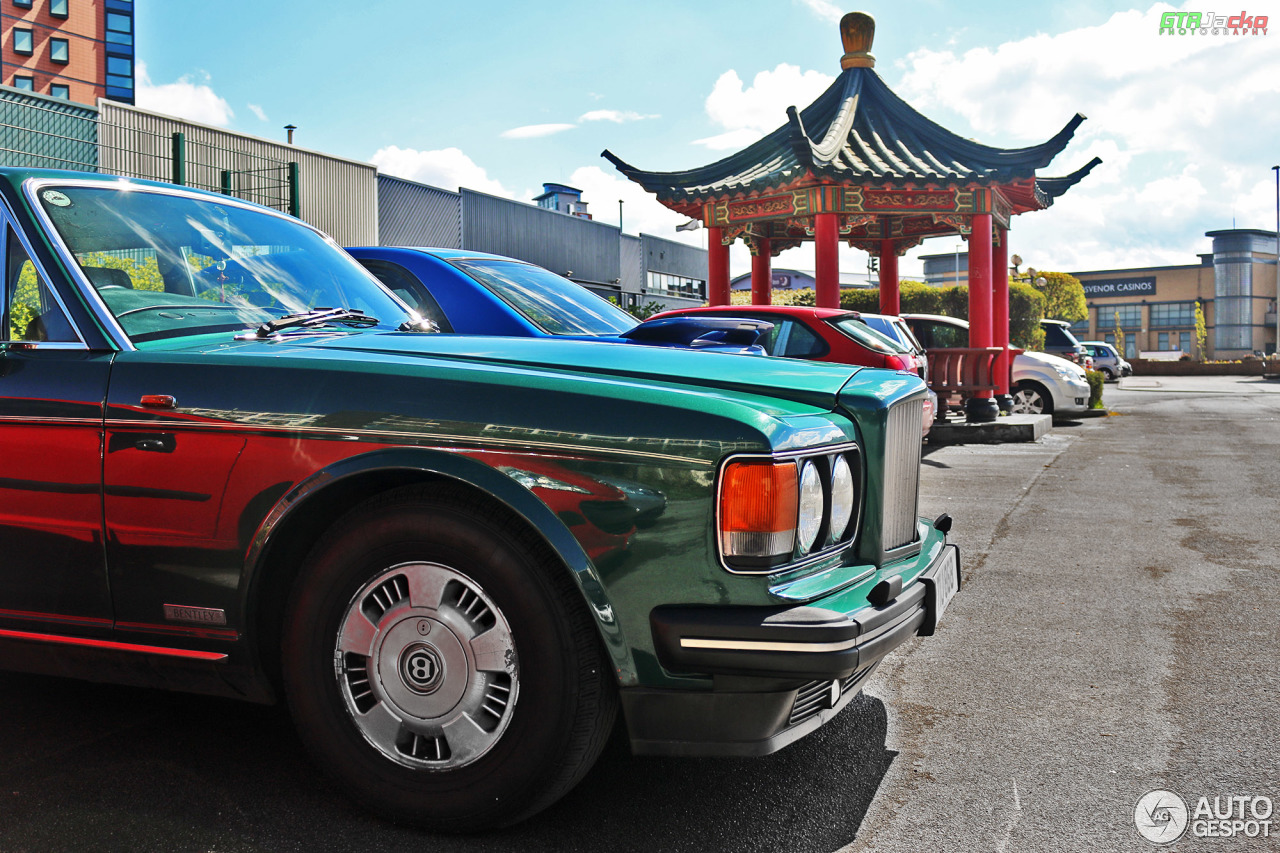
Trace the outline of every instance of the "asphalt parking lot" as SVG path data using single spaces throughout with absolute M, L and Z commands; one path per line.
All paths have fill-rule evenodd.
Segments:
M 1119 851 L 1157 849 L 1136 835 L 1133 806 L 1144 791 L 1165 787 L 1185 797 L 1259 793 L 1280 801 L 1277 613 L 1280 556 L 1272 530 L 1280 468 L 1280 383 L 1226 379 L 1106 386 L 1111 417 L 1063 422 L 1034 445 L 940 447 L 925 454 L 921 512 L 953 514 L 966 580 L 935 638 L 915 641 L 889 659 L 860 698 L 826 728 L 775 755 L 753 760 L 638 759 L 616 737 L 588 778 L 556 806 L 521 826 L 483 837 L 441 838 L 374 820 L 333 790 L 307 761 L 282 711 L 221 700 L 0 673 L 0 851 L 347 851 L 351 850 L 742 851 Z M 1167 850 L 1276 850 L 1276 840 L 1186 838 Z

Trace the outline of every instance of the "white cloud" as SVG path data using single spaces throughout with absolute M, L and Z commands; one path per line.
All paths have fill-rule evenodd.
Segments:
M 694 141 L 714 150 L 744 147 L 786 123 L 786 109 L 790 106 L 805 108 L 833 82 L 833 77 L 818 71 L 801 71 L 797 66 L 782 63 L 772 70 L 762 71 L 756 74 L 750 87 L 746 87 L 734 69 L 724 72 L 716 82 L 705 103 L 707 115 L 716 124 L 724 128 L 724 133 Z
M 1096 155 L 1105 162 L 1046 211 L 1019 216 L 1013 225 L 1012 249 L 1041 269 L 1083 270 L 1197 262 L 1196 253 L 1208 250 L 1205 231 L 1233 227 L 1274 228 L 1273 140 L 1280 136 L 1280 116 L 1273 108 L 1280 91 L 1280 54 L 1274 50 L 1273 36 L 1159 35 L 1159 14 L 1175 8 L 1163 3 L 1141 10 L 1122 11 L 1097 24 L 1055 34 L 1044 34 L 963 52 L 921 49 L 899 64 L 903 77 L 894 90 L 921 112 L 962 135 L 1002 148 L 1044 142 L 1077 111 L 1089 116 L 1065 151 L 1041 175 L 1061 175 L 1074 170 Z M 940 251 L 927 243 L 920 253 Z
M 580 122 L 599 121 L 609 121 L 620 124 L 625 122 L 659 118 L 659 115 L 653 114 L 646 115 L 631 111 L 623 111 L 604 109 L 593 110 L 583 114 L 579 119 Z
M 204 74 L 205 83 L 193 83 L 187 75 L 172 83 L 156 84 L 150 79 L 145 62 L 138 62 L 136 69 L 136 104 L 141 108 L 205 124 L 228 127 L 234 117 L 234 112 L 226 100 L 216 94 L 208 84 L 209 76 Z
M 622 222 L 624 232 L 630 234 L 646 233 L 703 247 L 704 231 L 676 232 L 675 227 L 688 221 L 688 217 L 676 213 L 663 206 L 639 185 L 619 175 L 612 174 L 597 166 L 585 166 L 575 170 L 568 180 L 569 184 L 582 190 L 582 200 L 589 204 L 589 211 L 597 221 L 613 224 L 618 223 L 618 201 L 623 201 Z
M 829 0 L 795 0 L 801 5 L 807 8 L 821 19 L 833 22 L 839 22 L 845 13 L 844 9 Z
M 377 151 L 370 160 L 379 170 L 387 174 L 454 191 L 462 187 L 510 199 L 514 195 L 496 180 L 488 178 L 487 172 L 459 149 L 453 147 L 439 150 L 425 151 L 388 146 Z
M 247 104 L 248 109 L 252 112 L 259 121 L 266 122 L 269 120 L 265 111 L 260 105 L 249 103 L 251 104 Z
M 503 138 L 514 139 L 539 138 L 552 135 L 575 128 L 576 124 L 564 123 L 545 123 L 518 127 L 507 130 L 500 134 Z

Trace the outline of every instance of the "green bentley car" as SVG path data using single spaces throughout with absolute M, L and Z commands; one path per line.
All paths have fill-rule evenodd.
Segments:
M 0 380 L 0 668 L 286 704 L 314 761 L 358 800 L 386 817 L 443 830 L 471 831 L 513 823 L 554 802 L 586 774 L 620 716 L 638 755 L 759 755 L 779 749 L 826 723 L 851 700 L 884 656 L 913 636 L 932 634 L 960 581 L 957 549 L 945 541 L 950 520 L 917 517 L 924 382 L 904 372 L 598 342 L 472 337 L 438 333 L 320 232 L 284 214 L 224 196 L 103 175 L 0 169 L 5 267 Z

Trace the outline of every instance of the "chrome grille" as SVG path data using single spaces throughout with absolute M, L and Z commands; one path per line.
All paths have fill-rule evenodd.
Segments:
M 900 402 L 889 410 L 886 428 L 882 542 L 884 550 L 889 551 L 915 542 L 918 510 L 918 485 L 920 468 L 923 418 L 923 397 Z

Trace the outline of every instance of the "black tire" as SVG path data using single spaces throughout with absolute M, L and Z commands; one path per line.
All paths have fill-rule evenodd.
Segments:
M 1104 380 L 1109 382 L 1116 380 L 1117 377 L 1112 369 L 1108 367 L 1101 367 L 1100 370 L 1104 376 Z
M 1014 406 L 1012 410 L 1013 414 L 1053 414 L 1053 400 L 1047 390 L 1037 383 L 1028 381 L 1024 381 L 1017 384 L 1013 391 Z
M 452 488 L 408 487 L 374 499 L 352 510 L 317 543 L 306 561 L 288 605 L 281 654 L 286 694 L 299 734 L 316 762 L 358 801 L 389 819 L 445 831 L 476 831 L 514 824 L 553 803 L 583 777 L 607 741 L 617 709 L 616 685 L 604 657 L 596 628 L 570 575 L 542 541 L 468 491 Z M 367 684 L 360 685 L 362 659 Z

